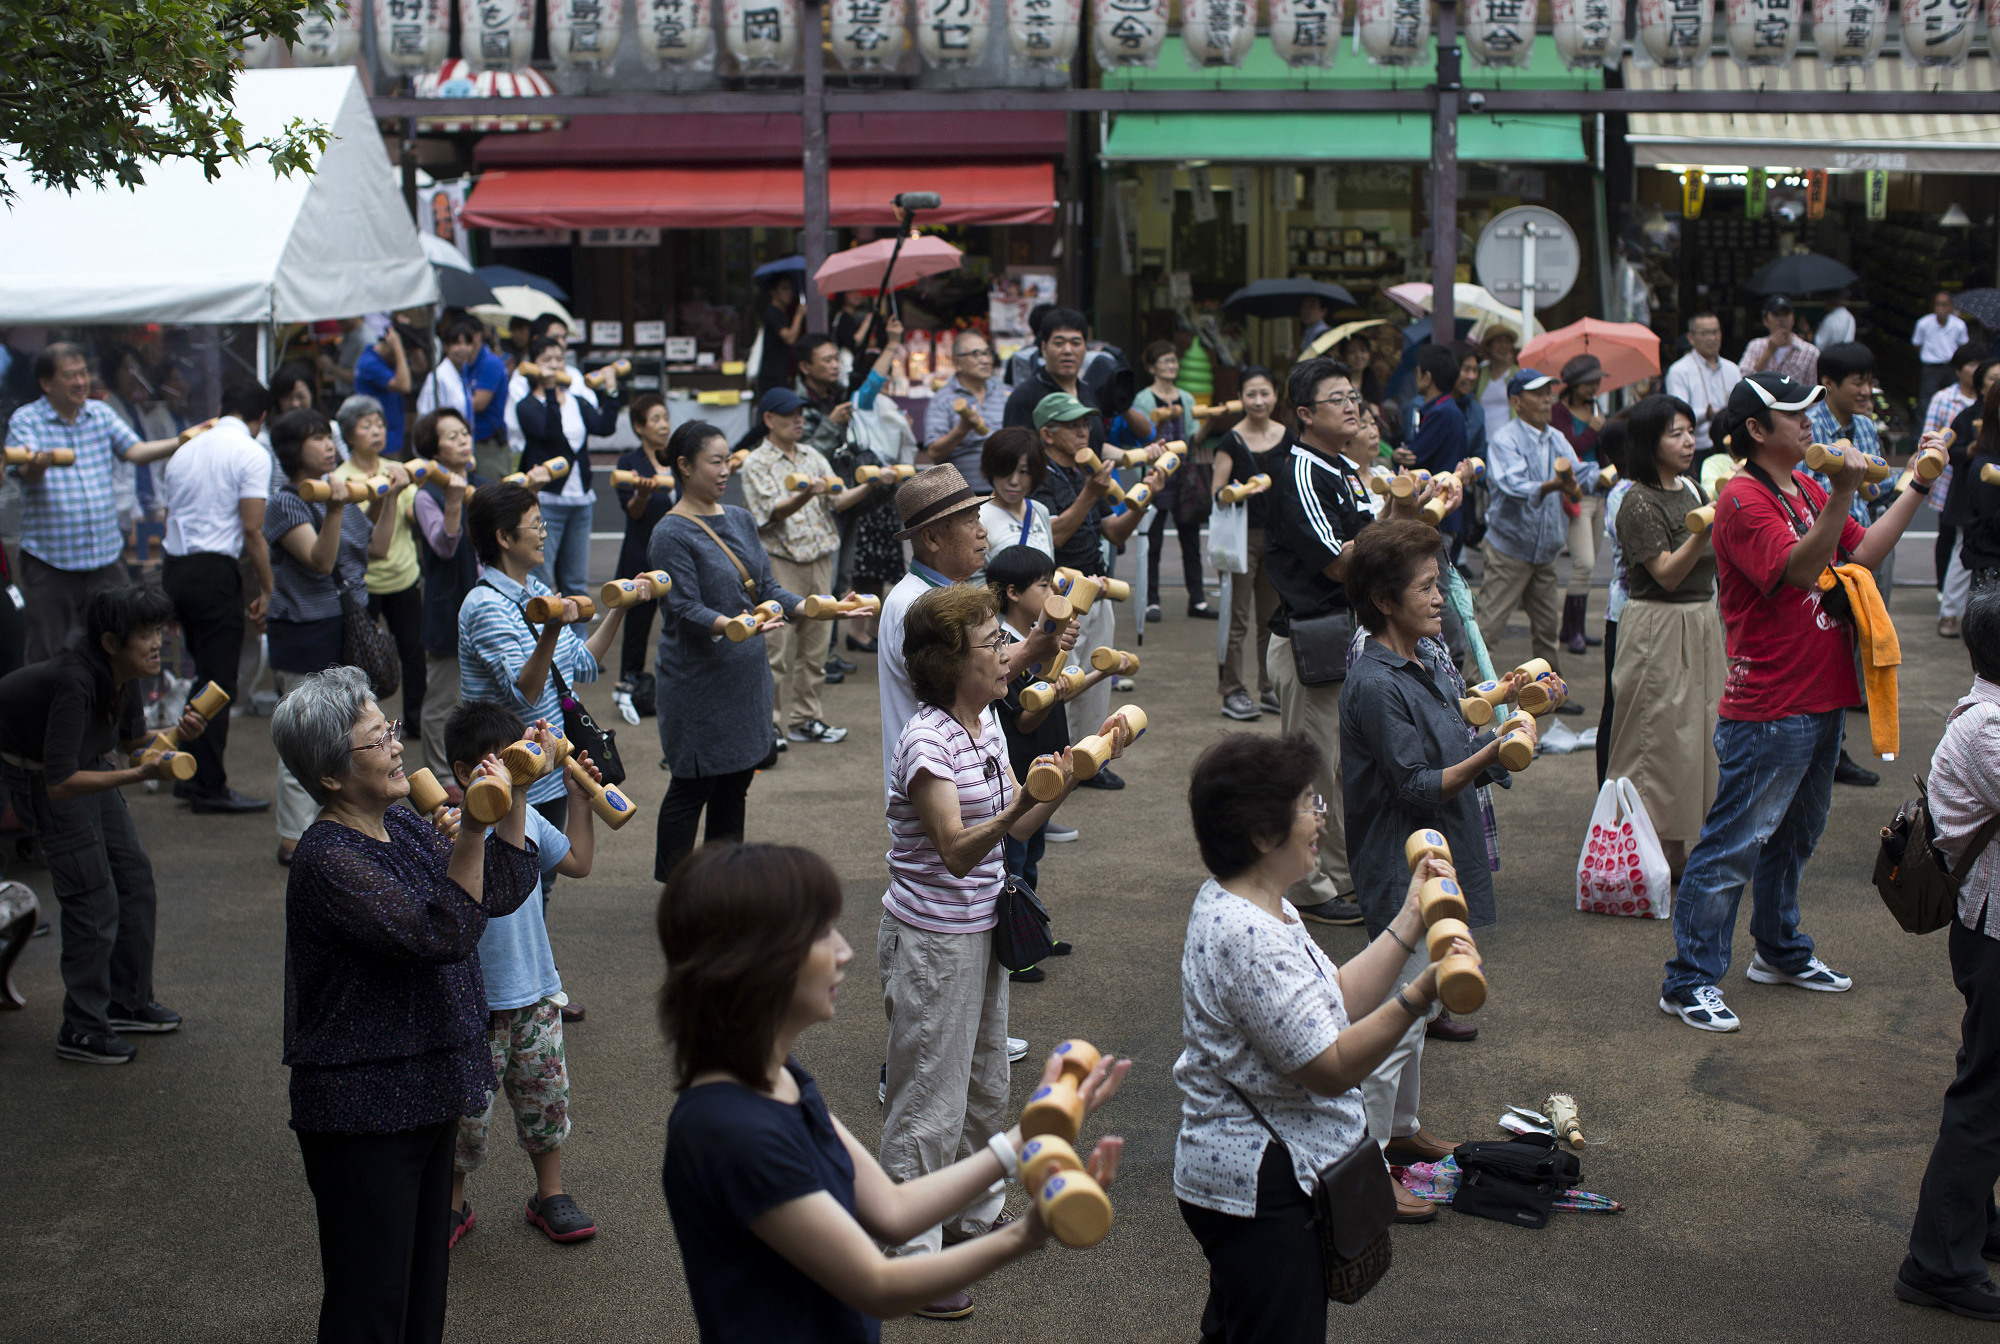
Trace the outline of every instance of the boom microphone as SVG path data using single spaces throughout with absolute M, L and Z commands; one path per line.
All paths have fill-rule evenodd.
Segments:
M 905 211 L 933 210 L 941 207 L 941 196 L 934 192 L 904 192 L 892 197 L 892 204 Z

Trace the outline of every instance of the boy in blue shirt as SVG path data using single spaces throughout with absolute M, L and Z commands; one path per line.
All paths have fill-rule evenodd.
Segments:
M 578 1242 L 596 1234 L 596 1224 L 561 1187 L 561 1148 L 570 1133 L 569 1090 L 561 1012 L 564 996 L 546 931 L 542 892 L 536 892 L 512 914 L 489 920 L 478 949 L 490 1015 L 488 1036 L 494 1067 L 512 1109 L 517 1139 L 532 1161 L 537 1187 L 526 1203 L 526 1220 L 557 1242 Z M 478 762 L 525 737 L 523 722 L 506 706 L 485 700 L 462 703 L 449 717 L 444 730 L 445 747 L 460 788 L 471 785 Z M 590 874 L 595 847 L 589 795 L 573 777 L 567 777 L 570 804 L 565 829 L 559 830 L 532 807 L 527 810 L 528 839 L 536 845 L 541 871 L 579 879 Z M 454 1163 L 450 1246 L 454 1246 L 476 1220 L 465 1194 L 466 1177 L 485 1162 L 497 1093 L 481 1115 L 460 1120 Z M 547 721 L 536 724 L 538 738 L 553 739 Z M 595 777 L 598 771 L 584 758 L 578 758 Z

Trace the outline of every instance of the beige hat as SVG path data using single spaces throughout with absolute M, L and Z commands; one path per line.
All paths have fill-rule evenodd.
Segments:
M 897 540 L 909 539 L 925 527 L 954 514 L 978 507 L 987 497 L 974 493 L 956 466 L 948 463 L 920 471 L 898 489 L 895 498 L 904 527 L 894 535 Z

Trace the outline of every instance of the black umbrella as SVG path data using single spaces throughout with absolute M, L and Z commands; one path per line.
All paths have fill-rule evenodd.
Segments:
M 1858 278 L 1855 272 L 1835 259 L 1810 252 L 1796 252 L 1769 263 L 1751 276 L 1744 288 L 1759 295 L 1803 295 L 1837 290 L 1853 284 Z
M 545 278 L 509 265 L 492 264 L 476 268 L 476 274 L 493 287 L 522 286 L 538 290 L 560 301 L 568 301 L 569 295 L 559 285 Z
M 1252 316 L 1262 318 L 1295 318 L 1299 316 L 1301 301 L 1308 296 L 1318 298 L 1330 307 L 1355 307 L 1358 303 L 1351 293 L 1339 285 L 1305 279 L 1274 278 L 1255 281 L 1231 294 L 1223 306 L 1223 312 L 1235 316 Z
M 1979 288 L 1962 292 L 1954 297 L 1954 308 L 1964 316 L 1977 322 L 1990 331 L 2000 332 L 2000 289 L 1990 288 Z
M 448 307 L 461 308 L 497 304 L 498 300 L 487 281 L 470 272 L 447 266 L 433 266 L 442 302 Z

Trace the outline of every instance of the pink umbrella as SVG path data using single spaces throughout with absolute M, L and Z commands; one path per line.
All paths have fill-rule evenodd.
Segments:
M 1604 370 L 1600 393 L 1609 392 L 1660 374 L 1660 338 L 1650 327 L 1632 323 L 1616 323 L 1588 318 L 1544 334 L 1529 342 L 1519 353 L 1518 365 L 1554 374 L 1573 358 L 1586 354 L 1597 358 Z
M 881 292 L 893 252 L 896 256 L 888 287 L 893 291 L 905 288 L 928 276 L 958 269 L 962 258 L 960 250 L 934 236 L 920 235 L 904 238 L 899 252 L 894 238 L 884 238 L 843 251 L 828 258 L 813 278 L 822 295 L 851 292 L 873 295 Z

